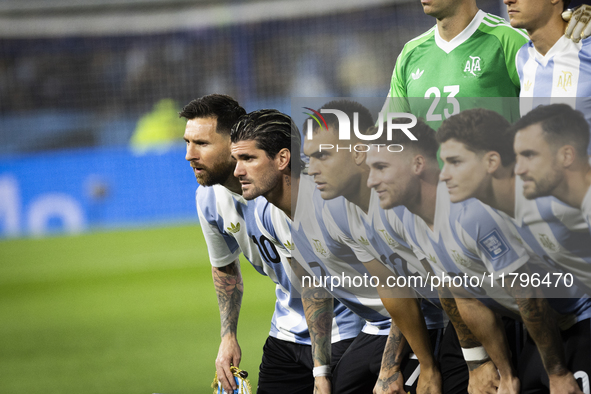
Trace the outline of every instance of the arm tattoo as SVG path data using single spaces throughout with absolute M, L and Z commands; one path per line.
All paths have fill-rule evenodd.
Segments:
M 380 387 L 381 391 L 387 391 L 390 385 L 399 379 L 400 373 L 400 371 L 396 371 L 396 372 L 392 374 L 392 375 L 385 379 L 383 379 L 379 378 L 377 382 L 378 387 Z
M 565 372 L 566 368 L 565 356 L 562 341 L 555 314 L 547 302 L 546 298 L 517 298 L 516 301 L 519 307 L 523 321 L 529 333 L 534 340 L 537 346 L 544 365 L 548 374 L 561 374 Z
M 514 298 L 519 308 L 523 322 L 532 338 L 537 346 L 545 368 L 548 374 L 562 374 L 567 370 L 563 343 L 557 321 L 557 313 L 552 309 L 547 300 L 539 289 L 528 286 L 524 287 L 519 285 L 509 288 L 509 291 Z M 526 266 L 519 268 L 518 272 L 525 272 L 530 275 L 530 269 Z
M 406 340 L 402 334 L 398 327 L 393 324 L 391 327 L 388 339 L 386 345 L 384 349 L 382 361 L 382 367 L 386 369 L 390 369 L 400 367 L 403 358 L 406 345 Z
M 482 345 L 476 337 L 470 330 L 463 320 L 459 312 L 456 302 L 451 293 L 440 288 L 439 291 L 440 301 L 445 312 L 446 312 L 456 331 L 460 345 L 464 348 L 471 348 Z
M 331 361 L 331 340 L 333 312 L 333 299 L 324 288 L 304 287 L 302 291 L 302 299 L 303 305 L 312 345 L 312 359 L 320 365 L 330 365 Z
M 388 372 L 386 377 L 379 376 L 376 385 L 383 391 L 387 391 L 391 384 L 397 381 L 400 376 L 400 366 L 403 359 L 407 352 L 408 348 L 406 340 L 402 333 L 396 325 L 392 324 L 386 345 L 384 349 L 381 368 L 383 372 Z
M 212 266 L 212 275 L 217 296 L 220 313 L 221 327 L 221 338 L 228 334 L 236 334 L 239 314 L 242 300 L 243 290 L 243 282 L 238 264 L 234 262 L 225 267 L 217 268 Z

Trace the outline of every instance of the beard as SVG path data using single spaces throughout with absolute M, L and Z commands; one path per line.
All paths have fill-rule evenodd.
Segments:
M 552 172 L 542 179 L 536 180 L 530 177 L 522 177 L 523 181 L 533 181 L 533 187 L 524 187 L 523 193 L 526 198 L 530 200 L 537 198 L 551 195 L 554 190 L 557 186 L 561 178 L 560 173 L 556 172 Z
M 235 162 L 231 161 L 221 162 L 216 163 L 209 168 L 204 166 L 202 173 L 196 174 L 196 178 L 198 183 L 203 186 L 212 186 L 217 184 L 221 184 L 225 183 L 228 178 L 233 174 L 235 166 Z
M 250 183 L 245 190 L 243 186 L 243 191 L 242 196 L 247 200 L 251 200 L 259 196 L 264 195 L 281 183 L 282 174 L 273 172 L 274 173 L 268 173 L 259 180 L 254 182 L 252 179 L 244 178 L 240 178 L 241 181 L 246 181 Z

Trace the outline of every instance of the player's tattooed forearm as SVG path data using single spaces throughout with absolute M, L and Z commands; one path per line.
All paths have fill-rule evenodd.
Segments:
M 465 323 L 460 314 L 455 299 L 447 294 L 440 292 L 440 298 L 441 304 L 445 312 L 446 312 L 456 331 L 461 347 L 468 348 L 476 347 L 481 345 L 480 341 L 477 339 Z M 443 294 L 449 297 L 442 297 Z
M 388 339 L 386 345 L 384 349 L 382 361 L 382 369 L 389 370 L 396 368 L 399 368 L 403 358 L 404 350 L 406 345 L 406 341 L 402 333 L 396 325 L 392 325 Z
M 321 288 L 308 288 L 304 287 L 302 293 L 304 310 L 309 329 L 312 346 L 312 356 L 314 361 L 318 361 L 322 365 L 326 365 L 330 364 L 331 358 L 330 349 L 331 351 L 331 337 L 333 313 L 333 303 L 327 292 Z
M 239 268 L 234 262 L 226 267 L 216 268 L 212 268 L 213 279 L 219 305 L 221 324 L 221 336 L 231 333 L 236 333 L 243 292 L 243 282 Z
M 556 320 L 556 312 L 552 310 L 545 298 L 516 298 L 523 321 L 529 333 L 534 340 L 539 350 L 544 366 L 549 374 L 562 374 L 566 369 L 564 350 L 560 333 Z

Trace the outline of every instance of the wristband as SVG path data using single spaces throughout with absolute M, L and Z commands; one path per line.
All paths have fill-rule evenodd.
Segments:
M 483 346 L 478 346 L 480 347 L 468 348 L 462 348 L 462 352 L 464 356 L 465 361 L 469 362 L 472 361 L 483 361 L 489 358 L 489 356 Z
M 328 365 L 321 365 L 323 366 L 314 367 L 313 370 L 313 376 L 314 378 L 319 377 L 328 377 L 332 376 L 331 369 L 332 368 Z

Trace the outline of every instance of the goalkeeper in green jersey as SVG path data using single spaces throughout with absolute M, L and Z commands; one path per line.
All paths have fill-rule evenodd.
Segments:
M 436 26 L 407 43 L 396 61 L 388 97 L 383 112 L 410 112 L 426 121 L 432 127 L 437 129 L 443 120 L 467 108 L 484 107 L 501 112 L 510 122 L 519 118 L 518 100 L 520 85 L 515 63 L 516 52 L 528 41 L 527 33 L 512 28 L 504 19 L 479 10 L 475 0 L 421 0 L 425 14 L 436 17 Z

